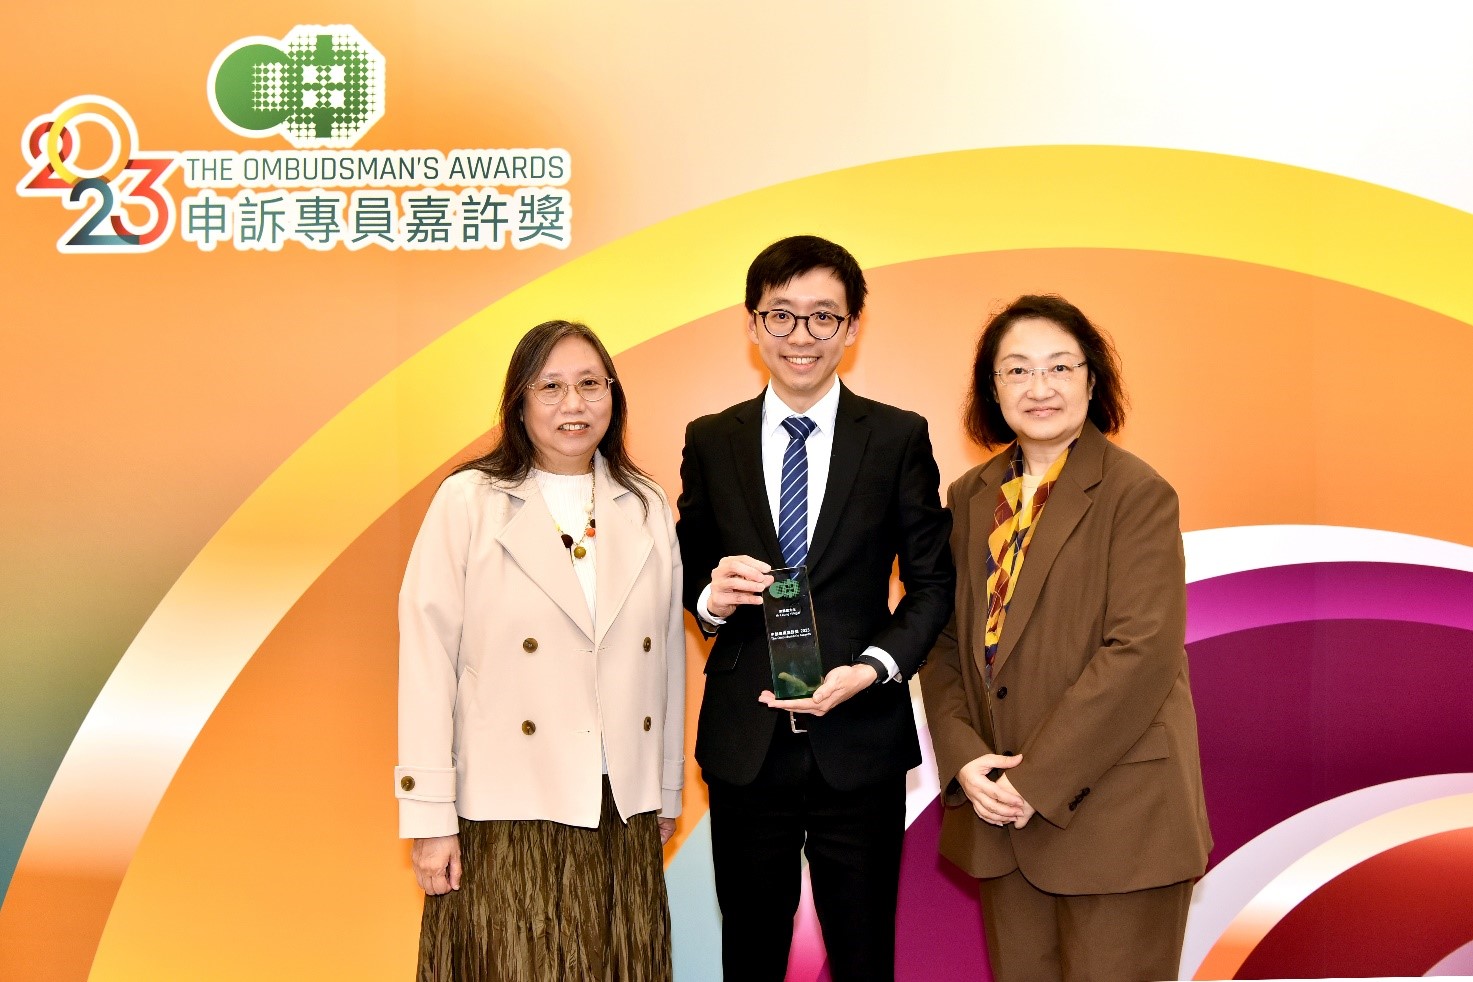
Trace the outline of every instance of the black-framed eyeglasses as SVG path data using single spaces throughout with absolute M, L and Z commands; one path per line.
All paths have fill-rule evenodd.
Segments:
M 569 391 L 574 391 L 585 401 L 594 402 L 602 400 L 609 392 L 616 379 L 611 377 L 589 376 L 570 383 L 550 378 L 542 378 L 527 386 L 540 403 L 551 405 L 557 405 L 564 401 Z
M 1076 371 L 1086 366 L 1088 361 L 1082 361 L 1076 364 L 1058 363 L 1041 368 L 1033 368 L 1015 365 L 992 373 L 1005 384 L 1012 386 L 1030 384 L 1035 375 L 1041 376 L 1050 384 L 1066 384 L 1073 378 Z
M 828 311 L 820 310 L 808 315 L 798 315 L 785 309 L 777 308 L 765 311 L 755 311 L 761 318 L 765 329 L 770 335 L 780 338 L 786 337 L 793 333 L 799 322 L 803 322 L 810 336 L 820 341 L 832 338 L 839 332 L 845 322 L 851 319 L 850 315 L 841 315 Z

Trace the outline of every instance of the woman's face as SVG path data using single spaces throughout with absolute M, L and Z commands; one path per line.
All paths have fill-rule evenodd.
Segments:
M 1035 371 L 1020 384 L 1008 384 L 1003 377 L 994 376 L 994 388 L 1004 419 L 1014 431 L 1023 450 L 1062 450 L 1081 433 L 1085 422 L 1093 383 L 1086 365 L 1061 375 L 1050 371 Z M 1079 345 L 1070 333 L 1051 321 L 1040 318 L 1025 318 L 1014 322 L 1001 342 L 993 369 L 999 373 L 1013 369 L 1049 369 L 1064 365 L 1074 367 L 1085 360 Z
M 534 383 L 551 380 L 563 383 L 568 389 L 560 402 L 551 405 L 544 403 L 530 389 L 523 393 L 523 414 L 526 430 L 535 450 L 537 467 L 546 471 L 569 474 L 589 472 L 594 451 L 602 440 L 610 424 L 614 396 L 610 391 L 597 401 L 587 401 L 575 391 L 578 381 L 592 377 L 606 378 L 608 372 L 594 347 L 582 337 L 567 337 L 556 344 Z

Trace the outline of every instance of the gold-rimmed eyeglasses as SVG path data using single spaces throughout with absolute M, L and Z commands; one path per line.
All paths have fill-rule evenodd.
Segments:
M 569 391 L 575 391 L 584 401 L 595 402 L 601 400 L 607 395 L 616 381 L 613 377 L 589 376 L 570 383 L 550 378 L 542 378 L 527 386 L 540 403 L 551 405 L 557 405 L 564 401 Z
M 992 373 L 1005 384 L 1012 386 L 1030 384 L 1035 375 L 1040 376 L 1048 383 L 1061 385 L 1066 384 L 1074 377 L 1076 372 L 1087 365 L 1087 360 L 1075 364 L 1058 363 L 1039 368 L 1033 368 L 1015 365 Z

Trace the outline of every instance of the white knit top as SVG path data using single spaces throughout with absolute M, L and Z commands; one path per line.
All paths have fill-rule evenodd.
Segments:
M 564 475 L 533 468 L 533 472 L 545 501 L 559 529 L 572 537 L 575 543 L 581 542 L 586 551 L 584 557 L 575 559 L 570 549 L 569 556 L 580 584 L 591 615 L 596 616 L 596 537 L 582 538 L 592 508 L 593 474 Z M 600 734 L 604 774 L 608 772 L 607 754 Z M 549 535 L 557 535 L 557 529 L 549 529 Z
M 582 538 L 590 512 L 593 483 L 593 474 L 565 475 L 534 469 L 533 473 L 549 509 L 558 527 L 576 542 Z M 595 614 L 596 560 L 596 536 L 581 539 L 587 555 L 578 560 L 570 556 L 591 614 Z M 557 535 L 556 530 L 549 530 L 549 535 Z

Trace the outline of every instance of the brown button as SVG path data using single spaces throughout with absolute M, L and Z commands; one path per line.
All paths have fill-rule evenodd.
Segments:
M 651 717 L 645 716 L 643 723 L 643 729 L 646 731 L 650 731 L 652 727 L 652 721 Z
M 535 638 L 528 637 L 523 641 L 522 646 L 525 652 L 532 653 L 538 649 L 538 643 Z
M 643 650 L 648 653 L 652 647 L 652 642 L 650 637 L 645 637 L 643 641 Z
M 523 733 L 530 736 L 534 734 L 536 730 L 536 724 L 532 721 L 528 720 L 523 722 L 522 727 Z
M 400 786 L 403 791 L 408 792 L 412 791 L 416 785 L 415 779 L 411 776 L 406 775 L 400 779 Z

